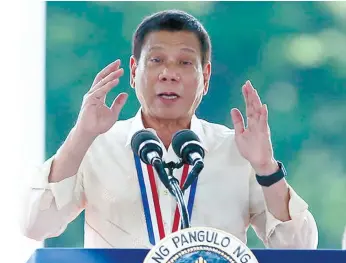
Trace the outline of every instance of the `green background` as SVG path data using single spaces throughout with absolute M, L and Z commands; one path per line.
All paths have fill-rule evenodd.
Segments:
M 129 99 L 121 114 L 121 119 L 132 117 L 139 107 L 134 91 L 129 86 L 128 60 L 131 54 L 131 40 L 133 32 L 144 16 L 165 9 L 182 9 L 197 17 L 203 23 L 210 35 L 213 47 L 212 74 L 210 91 L 197 111 L 198 117 L 233 127 L 229 113 L 231 107 L 237 107 L 244 113 L 244 103 L 241 92 L 241 85 L 249 78 L 258 90 L 263 102 L 268 104 L 270 125 L 276 158 L 284 162 L 289 173 L 288 181 L 308 203 L 319 227 L 319 248 L 340 248 L 342 232 L 346 223 L 346 176 L 345 147 L 346 115 L 346 4 L 341 2 L 47 2 L 46 43 L 46 158 L 52 156 L 63 142 L 76 120 L 84 94 L 89 88 L 96 74 L 105 66 L 119 57 L 125 69 L 125 74 L 117 88 L 108 95 L 108 103 L 121 91 L 129 92 Z M 83 247 L 83 212 L 60 237 L 45 240 L 45 245 L 51 247 Z M 248 246 L 252 248 L 264 247 L 250 228 Z

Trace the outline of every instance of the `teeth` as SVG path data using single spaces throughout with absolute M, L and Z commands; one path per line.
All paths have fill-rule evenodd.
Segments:
M 167 99 L 171 99 L 172 100 L 177 98 L 179 96 L 175 95 L 161 95 L 162 98 Z

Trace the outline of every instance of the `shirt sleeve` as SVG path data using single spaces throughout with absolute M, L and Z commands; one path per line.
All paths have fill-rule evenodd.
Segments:
M 346 227 L 345 227 L 342 240 L 342 249 L 345 250 L 346 250 Z
M 262 189 L 262 187 L 257 182 L 253 171 L 250 180 L 250 220 L 251 224 L 259 238 L 263 241 L 264 245 L 269 248 L 275 248 L 282 249 L 286 248 L 295 249 L 313 249 L 317 248 L 318 236 L 316 223 L 312 215 L 308 209 L 307 203 L 289 186 L 289 192 L 290 196 L 289 205 L 289 212 L 291 220 L 284 222 L 276 218 L 268 211 Z
M 85 198 L 83 186 L 83 177 L 82 166 L 76 174 L 59 182 L 53 183 L 48 183 L 48 178 L 54 158 L 53 156 L 45 162 L 34 173 L 29 184 L 26 188 L 21 219 L 21 227 L 25 236 L 37 240 L 43 240 L 46 238 L 60 235 L 66 228 L 69 223 L 78 216 L 80 212 L 84 209 Z

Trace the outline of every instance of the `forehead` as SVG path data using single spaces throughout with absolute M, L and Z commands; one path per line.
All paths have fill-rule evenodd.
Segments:
M 186 52 L 193 54 L 200 55 L 201 53 L 200 45 L 199 41 L 197 37 L 194 33 L 185 31 L 178 31 L 174 32 L 164 31 L 155 31 L 148 34 L 145 39 L 143 44 L 142 51 L 147 52 L 158 50 L 178 50 Z

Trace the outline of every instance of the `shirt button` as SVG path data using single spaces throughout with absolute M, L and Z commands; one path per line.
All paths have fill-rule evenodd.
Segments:
M 163 191 L 164 195 L 168 195 L 168 190 L 166 189 Z

